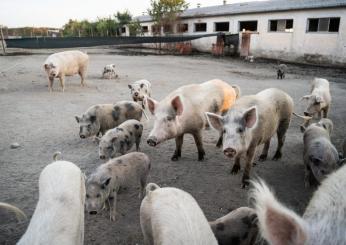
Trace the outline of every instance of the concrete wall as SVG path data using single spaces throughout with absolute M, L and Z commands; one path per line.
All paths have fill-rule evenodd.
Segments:
M 205 34 L 215 32 L 215 22 L 230 22 L 230 27 L 229 32 L 234 33 L 239 32 L 239 21 L 258 20 L 257 28 L 258 34 L 251 34 L 250 51 L 251 54 L 258 57 L 275 58 L 291 61 L 321 63 L 346 64 L 346 8 L 335 8 L 331 9 L 309 10 L 251 14 L 214 17 L 183 19 L 181 23 L 188 23 L 188 32 L 184 32 L 185 35 Z M 320 18 L 324 17 L 340 17 L 339 33 L 327 33 L 315 32 L 317 33 L 306 32 L 308 18 Z M 293 32 L 268 32 L 269 20 L 273 19 L 293 19 Z M 216 43 L 216 37 L 209 37 L 192 41 L 193 47 L 200 51 L 207 52 L 211 52 L 212 43 Z M 207 32 L 194 32 L 194 23 L 207 22 Z M 144 35 L 152 35 L 151 30 L 152 22 L 140 23 L 149 27 L 149 32 Z

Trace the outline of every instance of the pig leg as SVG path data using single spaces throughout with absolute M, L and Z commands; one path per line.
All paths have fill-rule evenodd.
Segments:
M 328 117 L 329 105 L 327 106 L 323 109 L 323 116 L 322 114 L 323 118 L 327 118 Z
M 246 154 L 246 163 L 242 179 L 242 188 L 244 188 L 248 186 L 249 185 L 250 173 L 252 165 L 254 158 L 256 147 L 255 145 L 250 145 L 248 150 Z
M 177 161 L 181 156 L 181 149 L 182 147 L 184 134 L 183 134 L 179 136 L 178 135 L 175 139 L 176 143 L 176 149 L 171 159 L 173 161 Z
M 140 146 L 140 139 L 142 138 L 139 137 L 137 138 L 135 144 L 136 142 L 136 151 L 138 152 L 140 149 L 139 144 Z
M 116 220 L 117 212 L 116 208 L 117 200 L 117 191 L 115 190 L 113 190 L 113 204 L 114 205 L 110 206 L 110 219 L 111 221 L 115 221 Z
M 62 74 L 59 78 L 60 80 L 60 84 L 62 88 L 62 92 L 64 92 L 65 86 L 65 78 Z
M 265 143 L 265 144 L 263 148 L 262 152 L 259 158 L 259 161 L 265 161 L 267 158 L 268 152 L 270 145 L 270 143 L 271 139 L 270 139 L 266 142 Z
M 54 82 L 54 78 L 49 78 L 48 85 L 49 92 L 52 92 L 53 82 Z
M 234 165 L 233 166 L 231 170 L 231 174 L 236 175 L 240 169 L 240 159 L 241 159 L 240 155 L 238 156 L 236 156 Z
M 305 165 L 305 170 L 304 183 L 306 188 L 310 187 L 311 171 L 308 165 Z
M 282 156 L 282 154 L 281 150 L 285 140 L 285 136 L 287 129 L 288 129 L 290 120 L 288 119 L 283 121 L 282 121 L 279 126 L 277 131 L 278 145 L 276 152 L 273 158 L 273 160 L 279 160 Z
M 86 83 L 84 83 L 86 71 L 83 69 L 82 68 L 79 72 L 79 74 L 81 78 L 81 86 L 83 86 L 84 88 L 85 84 Z
M 198 161 L 202 161 L 204 160 L 205 152 L 203 148 L 203 144 L 202 139 L 201 131 L 196 132 L 198 133 L 193 134 L 193 135 L 198 152 Z
M 141 176 L 140 181 L 140 190 L 138 198 L 141 199 L 145 196 L 145 189 L 147 181 L 148 174 L 143 174 L 145 175 Z
M 218 141 L 216 145 L 217 148 L 220 148 L 222 145 L 223 139 L 223 135 L 222 131 L 220 131 L 220 135 Z

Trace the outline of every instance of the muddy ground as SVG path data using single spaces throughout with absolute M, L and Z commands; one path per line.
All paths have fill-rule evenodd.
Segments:
M 83 113 L 89 106 L 99 103 L 108 103 L 130 99 L 127 84 L 138 79 L 146 78 L 153 83 L 153 98 L 160 99 L 179 86 L 191 83 L 199 83 L 216 77 L 241 87 L 243 95 L 255 93 L 269 87 L 277 87 L 289 93 L 295 101 L 295 111 L 301 113 L 305 105 L 297 100 L 309 91 L 308 82 L 315 76 L 330 79 L 333 101 L 330 116 L 335 125 L 332 139 L 337 148 L 341 148 L 342 141 L 345 136 L 346 108 L 346 72 L 341 70 L 317 67 L 289 65 L 289 71 L 285 80 L 276 80 L 275 63 L 258 60 L 252 63 L 232 58 L 215 58 L 208 55 L 181 56 L 134 55 L 109 49 L 88 49 L 91 61 L 86 87 L 80 87 L 78 76 L 67 78 L 66 93 L 58 92 L 58 80 L 54 85 L 55 90 L 52 94 L 48 93 L 46 77 L 42 68 L 43 61 L 52 50 L 36 51 L 30 55 L 0 56 L 0 91 L 0 201 L 17 205 L 31 218 L 38 198 L 38 180 L 41 170 L 52 161 L 52 156 L 55 151 L 62 151 L 64 159 L 75 163 L 88 174 L 103 162 L 98 158 L 97 145 L 90 140 L 81 140 L 78 135 L 79 128 L 73 116 Z M 179 162 L 171 162 L 170 158 L 173 153 L 175 144 L 173 140 L 162 144 L 157 148 L 151 148 L 145 142 L 153 123 L 152 119 L 146 123 L 141 145 L 142 151 L 149 155 L 152 161 L 152 170 L 148 181 L 164 186 L 171 186 L 180 188 L 192 194 L 196 199 L 209 220 L 215 219 L 238 207 L 248 204 L 248 191 L 240 188 L 242 172 L 236 176 L 229 175 L 231 163 L 216 146 L 217 132 L 210 130 L 204 132 L 204 144 L 207 155 L 204 162 L 197 162 L 197 152 L 191 136 L 185 137 L 182 158 Z M 283 158 L 278 161 L 269 160 L 257 164 L 252 173 L 262 178 L 272 186 L 280 200 L 301 214 L 305 208 L 313 190 L 304 188 L 304 171 L 302 157 L 302 135 L 299 130 L 300 120 L 294 118 L 288 131 L 283 151 Z M 129 190 L 119 195 L 118 207 L 121 214 L 117 222 L 109 221 L 107 212 L 94 216 L 85 215 L 85 244 L 143 244 L 139 221 L 139 212 L 140 202 L 137 198 L 137 190 Z M 0 212 L 0 244 L 14 244 L 25 231 L 29 221 L 17 223 L 11 215 Z M 115 63 L 120 77 L 114 80 L 100 80 L 102 68 L 109 63 Z M 270 156 L 273 155 L 276 145 L 276 138 L 270 147 Z M 9 149 L 12 142 L 18 142 L 21 146 L 16 149 Z

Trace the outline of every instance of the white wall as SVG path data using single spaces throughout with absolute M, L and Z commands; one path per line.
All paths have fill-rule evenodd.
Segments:
M 189 35 L 214 33 L 214 22 L 230 22 L 230 33 L 238 33 L 239 25 L 239 21 L 258 20 L 258 34 L 251 34 L 250 54 L 260 57 L 273 58 L 277 58 L 290 61 L 305 61 L 317 63 L 332 63 L 337 64 L 339 63 L 346 64 L 346 8 L 335 8 L 333 9 L 307 10 L 252 14 L 227 16 L 219 17 L 212 17 L 188 19 L 182 20 L 181 23 L 188 23 L 188 32 L 183 33 Z M 306 32 L 308 18 L 321 18 L 324 17 L 340 17 L 339 33 L 323 33 L 319 32 L 313 33 Z M 293 19 L 293 32 L 268 32 L 268 24 L 271 19 Z M 191 42 L 196 50 L 207 52 L 211 51 L 212 43 L 216 43 L 216 37 L 200 38 Z M 194 32 L 194 23 L 207 22 L 207 32 Z M 149 26 L 149 32 L 144 35 L 151 35 L 151 25 L 154 23 L 141 23 Z

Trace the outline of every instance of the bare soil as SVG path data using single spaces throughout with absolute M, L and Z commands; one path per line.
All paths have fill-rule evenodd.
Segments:
M 98 157 L 97 146 L 91 139 L 83 140 L 78 137 L 79 128 L 73 116 L 83 113 L 90 106 L 99 103 L 108 103 L 130 99 L 127 83 L 144 78 L 152 82 L 154 98 L 160 100 L 171 91 L 180 86 L 191 83 L 200 83 L 216 77 L 240 86 L 243 95 L 256 93 L 266 88 L 273 87 L 279 88 L 290 94 L 295 102 L 295 111 L 302 114 L 305 104 L 299 101 L 300 97 L 308 93 L 310 80 L 315 76 L 326 78 L 331 82 L 331 91 L 333 98 L 330 116 L 336 126 L 331 139 L 339 150 L 345 136 L 346 108 L 346 74 L 345 70 L 288 64 L 289 70 L 285 80 L 276 80 L 275 62 L 257 59 L 253 64 L 235 58 L 215 58 L 208 55 L 179 56 L 135 55 L 110 48 L 91 48 L 87 50 L 91 60 L 87 81 L 87 87 L 80 87 L 79 76 L 67 77 L 65 93 L 58 91 L 59 85 L 57 80 L 54 85 L 55 90 L 51 95 L 48 91 L 46 76 L 42 68 L 43 60 L 55 50 L 25 51 L 17 51 L 15 56 L 0 56 L 0 201 L 10 203 L 22 209 L 31 218 L 38 199 L 38 177 L 43 168 L 52 161 L 52 156 L 55 151 L 62 151 L 64 160 L 72 161 L 88 174 L 99 165 L 103 163 Z M 185 136 L 181 161 L 175 162 L 169 161 L 175 146 L 174 139 L 154 148 L 147 145 L 146 140 L 153 123 L 152 117 L 150 121 L 143 120 L 145 125 L 141 148 L 152 159 L 152 170 L 148 181 L 164 186 L 171 186 L 180 188 L 192 194 L 199 204 L 209 220 L 215 219 L 238 207 L 248 205 L 248 191 L 240 188 L 242 171 L 237 176 L 230 175 L 231 163 L 215 145 L 219 134 L 212 129 L 204 132 L 204 145 L 206 152 L 206 159 L 202 162 L 197 161 L 197 151 L 192 136 Z M 299 213 L 303 212 L 314 190 L 304 188 L 304 170 L 302 156 L 302 135 L 299 130 L 300 120 L 293 117 L 286 139 L 281 160 L 260 162 L 253 168 L 252 175 L 261 177 L 274 189 L 279 199 Z M 110 222 L 107 210 L 95 216 L 86 215 L 85 224 L 85 244 L 143 244 L 139 220 L 140 201 L 135 190 L 128 190 L 119 195 L 118 209 L 121 214 L 117 222 Z M 0 211 L 0 244 L 14 244 L 21 237 L 28 225 L 28 221 L 17 223 L 11 214 Z M 119 77 L 113 80 L 102 80 L 101 75 L 104 66 L 111 63 L 116 64 Z M 276 138 L 270 148 L 270 157 L 274 153 L 276 146 Z M 10 145 L 17 141 L 21 147 L 11 150 Z

